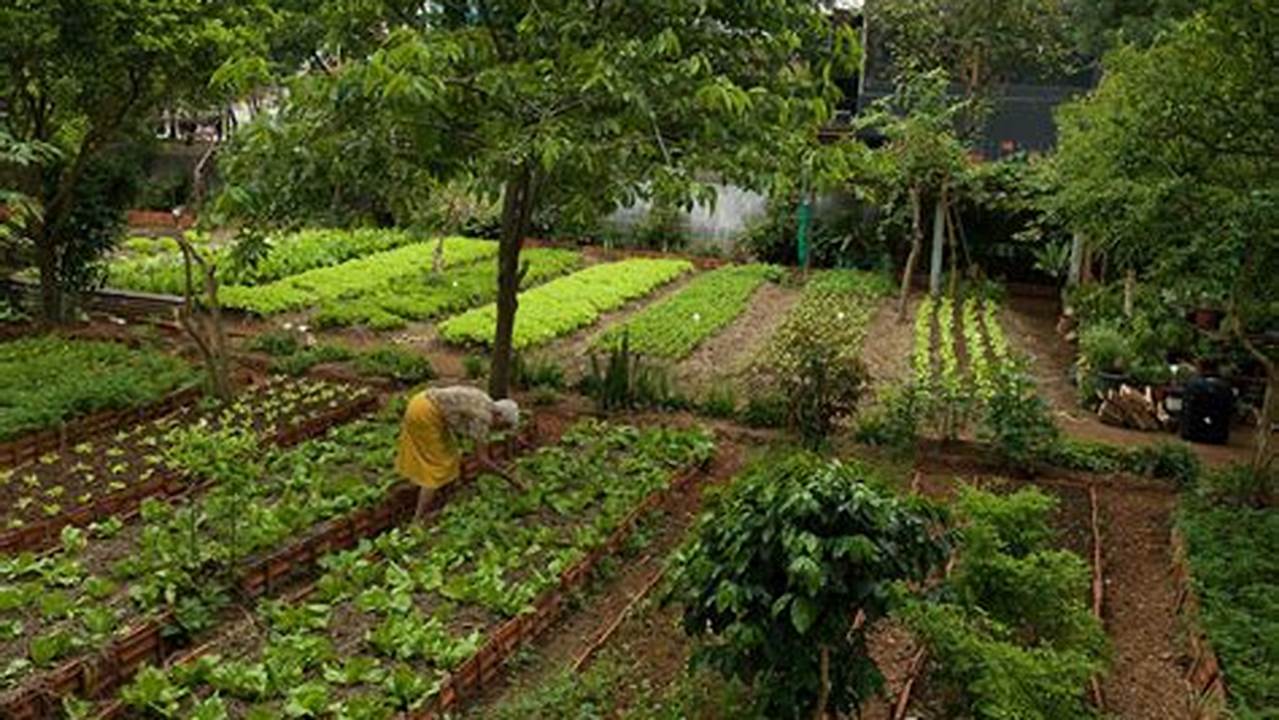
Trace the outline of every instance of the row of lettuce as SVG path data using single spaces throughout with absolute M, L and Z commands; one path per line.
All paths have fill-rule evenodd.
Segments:
M 715 446 L 703 430 L 640 429 L 588 421 L 570 428 L 559 442 L 518 460 L 516 471 L 530 483 L 528 493 L 514 493 L 505 481 L 485 476 L 470 484 L 427 524 L 396 528 L 349 551 L 331 554 L 322 560 L 323 571 L 309 596 L 293 601 L 263 601 L 250 621 L 225 625 L 206 639 L 201 656 L 167 670 L 145 669 L 120 695 L 134 714 L 161 717 L 387 717 L 422 706 L 436 694 L 446 673 L 472 656 L 496 625 L 527 610 L 534 599 L 560 582 L 560 574 L 600 545 L 644 497 L 666 486 L 677 472 L 708 460 Z M 343 446 L 333 463 L 313 468 L 321 474 L 342 477 L 335 469 L 344 465 L 360 470 L 364 477 L 348 481 L 352 505 L 381 492 L 385 473 L 393 432 L 383 421 L 372 421 L 341 430 L 314 445 Z

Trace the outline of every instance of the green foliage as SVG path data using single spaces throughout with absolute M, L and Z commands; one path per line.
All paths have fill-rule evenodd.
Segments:
M 1161 441 L 1148 446 L 1125 447 L 1061 437 L 1043 456 L 1044 462 L 1061 467 L 1098 473 L 1113 473 L 1126 472 L 1158 479 L 1173 480 L 1179 487 L 1192 487 L 1202 472 L 1202 464 L 1189 446 L 1178 441 Z
M 493 266 L 485 261 L 459 267 L 437 277 L 424 269 L 352 297 L 346 297 L 321 303 L 315 315 L 315 323 L 323 328 L 364 324 L 375 329 L 391 329 L 404 326 L 408 322 L 434 319 L 451 312 L 459 312 L 491 301 L 495 298 L 497 285 Z M 538 248 L 521 255 L 528 269 L 521 287 L 529 288 L 574 270 L 580 264 L 580 256 L 573 251 Z
M 394 346 L 382 346 L 372 350 L 361 352 L 355 359 L 354 366 L 362 375 L 384 377 L 403 384 L 417 384 L 433 379 L 435 375 L 432 365 L 426 356 L 418 352 Z
M 780 275 L 778 268 L 762 265 L 729 265 L 697 277 L 673 296 L 648 307 L 624 323 L 611 327 L 596 342 L 596 347 L 605 348 L 618 342 L 624 333 L 629 335 L 632 347 L 638 352 L 676 361 L 688 356 L 701 342 L 712 336 L 739 316 L 761 284 Z
M 781 428 L 786 426 L 787 420 L 787 399 L 777 394 L 752 396 L 748 398 L 745 407 L 741 409 L 739 417 L 742 422 L 750 427 L 765 428 Z
M 697 649 L 698 661 L 753 687 L 768 717 L 812 717 L 820 685 L 820 655 L 829 653 L 830 709 L 846 712 L 875 690 L 880 680 L 874 664 L 866 654 L 864 631 L 888 610 L 888 586 L 897 581 L 921 579 L 941 562 L 945 550 L 931 534 L 932 513 L 873 488 L 864 468 L 801 453 L 758 464 L 737 479 L 698 522 L 692 543 L 680 553 L 675 563 L 672 597 L 684 607 L 684 629 L 691 635 L 712 640 Z M 855 630 L 851 622 L 857 611 L 865 611 L 866 626 Z
M 1279 492 L 1279 471 L 1272 468 L 1258 469 L 1250 465 L 1232 464 L 1222 467 L 1216 468 L 1204 474 L 1200 493 L 1207 501 L 1233 506 L 1264 508 L 1273 506 L 1275 497 Z
M 1261 509 L 1232 506 L 1220 506 L 1194 500 L 1182 505 L 1177 522 L 1187 541 L 1194 586 L 1200 601 L 1200 620 L 1222 665 L 1231 713 L 1240 719 L 1255 720 L 1275 717 L 1279 710 L 1279 583 L 1279 512 L 1272 507 Z
M 323 266 L 265 284 L 254 286 L 235 285 L 222 288 L 220 297 L 225 307 L 240 309 L 261 315 L 270 315 L 355 298 L 393 286 L 407 285 L 430 273 L 438 242 L 420 242 L 368 255 L 330 266 Z M 443 267 L 448 268 L 465 266 L 494 256 L 497 250 L 494 242 L 457 237 L 444 239 Z
M 1090 577 L 1087 565 L 1071 552 L 1050 549 L 1054 537 L 1047 521 L 1057 502 L 1034 488 L 1003 496 L 965 487 L 956 506 L 959 546 L 958 561 L 934 600 L 918 598 L 905 602 L 900 617 L 924 640 L 934 660 L 930 681 L 957 695 L 959 715 L 993 719 L 1034 718 L 1050 719 L 1091 718 L 1094 712 L 1084 702 L 1084 688 L 1090 677 L 1104 669 L 1105 634 L 1084 601 Z
M 271 330 L 256 336 L 248 343 L 247 348 L 252 351 L 264 353 L 273 357 L 282 357 L 294 355 L 301 349 L 301 340 L 298 334 L 287 330 Z
M 0 440 L 11 439 L 24 433 L 46 428 L 81 415 L 103 410 L 123 409 L 158 400 L 174 390 L 191 383 L 194 378 L 193 370 L 181 360 L 156 350 L 130 348 L 116 343 L 66 339 L 54 335 L 20 339 L 0 344 L 0 395 L 5 399 L 0 405 Z
M 566 383 L 564 368 L 552 358 L 528 358 L 521 354 L 516 354 L 513 359 L 512 372 L 512 381 L 515 387 L 527 390 L 547 390 L 556 391 L 565 389 Z
M 708 416 L 718 418 L 732 418 L 736 416 L 738 407 L 738 400 L 736 392 L 730 384 L 722 384 L 713 387 L 699 405 L 700 412 Z
M 320 560 L 323 571 L 306 601 L 261 603 L 258 620 L 266 630 L 248 644 L 234 640 L 235 659 L 212 658 L 145 679 L 148 686 L 176 688 L 181 695 L 203 696 L 214 690 L 243 700 L 283 707 L 296 716 L 335 714 L 329 702 L 342 696 L 346 713 L 371 713 L 355 717 L 389 717 L 394 709 L 416 709 L 438 692 L 445 672 L 474 655 L 484 640 L 483 631 L 527 611 L 535 597 L 561 584 L 561 573 L 600 547 L 639 502 L 668 483 L 676 471 L 707 461 L 715 449 L 709 434 L 699 430 L 638 429 L 585 421 L 568 429 L 560 442 L 516 460 L 516 471 L 529 481 L 529 491 L 517 494 L 501 479 L 485 475 L 472 482 L 427 524 L 393 529 L 348 551 L 332 553 Z M 393 451 L 394 433 L 383 423 L 365 428 L 363 436 Z M 349 447 L 352 438 L 342 437 L 327 443 L 326 453 Z M 351 624 L 369 629 L 363 635 L 350 636 Z M 144 687 L 134 687 L 129 694 L 140 695 Z M 389 466 L 389 454 L 376 460 Z
M 478 380 L 487 376 L 489 371 L 489 364 L 487 358 L 479 355 L 470 354 L 463 358 L 463 366 L 466 377 L 470 380 Z
M 540 345 L 595 322 L 602 313 L 618 308 L 629 301 L 648 294 L 658 287 L 691 270 L 693 266 L 688 261 L 667 259 L 632 259 L 588 267 L 571 275 L 521 293 L 519 321 L 515 327 L 514 346 L 519 349 Z M 449 319 L 439 325 L 440 335 L 452 343 L 491 344 L 494 335 L 496 319 L 496 305 L 488 305 Z
M 300 376 L 305 374 L 314 367 L 321 364 L 347 361 L 357 356 L 355 352 L 344 346 L 333 344 L 319 344 L 304 348 L 293 354 L 275 358 L 270 363 L 270 372 L 293 376 Z
M 252 286 L 270 283 L 314 269 L 335 266 L 351 260 L 413 244 L 430 245 L 422 235 L 398 230 L 364 229 L 348 230 L 312 229 L 293 233 L 267 237 L 254 262 L 241 261 L 233 244 L 212 245 L 202 233 L 189 233 L 189 239 L 204 238 L 204 242 L 195 242 L 218 266 L 220 284 L 228 286 Z M 185 269 L 182 255 L 174 240 L 165 238 L 143 243 L 135 239 L 126 243 L 127 254 L 109 263 L 106 284 L 110 287 L 158 293 L 182 294 L 185 287 Z
M 677 408 L 687 404 L 675 391 L 667 368 L 649 363 L 640 355 L 631 350 L 628 337 L 624 332 L 621 340 L 609 350 L 602 366 L 598 355 L 592 354 L 589 371 L 582 379 L 580 385 L 582 392 L 593 399 L 598 409 L 603 412 L 622 411 L 645 408 Z
M 1049 455 L 1058 441 L 1059 434 L 1047 403 L 1038 395 L 1034 381 L 1024 369 L 1015 363 L 1003 364 L 993 377 L 993 389 L 987 401 L 978 434 L 983 441 L 989 442 L 1004 462 L 1012 467 L 1032 467 L 1036 461 Z

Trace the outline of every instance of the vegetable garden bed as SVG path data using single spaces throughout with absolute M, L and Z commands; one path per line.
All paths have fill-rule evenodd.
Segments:
M 165 672 L 145 669 L 110 710 L 113 717 L 147 710 L 182 715 L 222 708 L 232 717 L 275 717 L 288 713 L 355 713 L 372 719 L 407 710 L 423 715 L 443 711 L 490 679 L 520 642 L 548 626 L 571 588 L 582 581 L 598 559 L 618 544 L 642 512 L 658 500 L 681 469 L 706 461 L 713 446 L 702 431 L 638 430 L 585 422 L 566 433 L 560 444 L 518 461 L 519 472 L 533 479 L 529 493 L 515 494 L 497 478 L 483 477 L 441 512 L 430 527 L 393 531 L 352 551 L 328 556 L 325 572 L 309 593 L 289 603 L 264 604 L 261 616 L 269 631 L 264 634 L 247 622 Z
M 369 229 L 343 230 L 311 229 L 271 239 L 269 249 L 253 268 L 235 269 L 226 248 L 212 251 L 219 268 L 220 281 L 226 285 L 256 285 L 272 282 L 313 269 L 332 266 L 360 257 L 424 241 L 423 237 L 397 230 Z M 150 238 L 138 237 L 125 241 L 124 250 L 108 267 L 107 287 L 164 294 L 181 295 L 185 287 L 184 260 L 176 241 L 169 237 Z M 210 248 L 207 236 L 189 232 L 188 237 L 196 246 L 206 250 Z
M 349 300 L 384 290 L 392 283 L 406 283 L 429 274 L 437 247 L 437 242 L 424 242 L 370 255 L 329 267 L 322 267 L 258 286 L 231 286 L 223 288 L 220 296 L 225 307 L 242 310 L 259 315 L 268 315 L 299 310 L 332 302 Z M 497 246 L 495 242 L 450 236 L 444 240 L 443 268 L 456 268 L 491 258 L 496 254 Z
M 689 355 L 705 340 L 718 332 L 741 314 L 758 288 L 765 282 L 780 277 L 781 269 L 764 265 L 725 266 L 699 276 L 674 295 L 647 308 L 625 323 L 611 328 L 595 342 L 597 349 L 607 349 L 618 344 L 624 334 L 629 336 L 630 347 L 637 352 L 677 361 Z
M 514 335 L 514 345 L 518 350 L 540 345 L 596 322 L 601 314 L 642 296 L 692 270 L 692 264 L 684 260 L 658 259 L 634 259 L 593 266 L 520 294 L 519 316 Z M 448 319 L 439 325 L 440 334 L 447 341 L 460 344 L 491 345 L 496 325 L 496 306 L 491 304 Z
M 412 274 L 353 297 L 346 297 L 321 303 L 315 315 L 315 324 L 321 327 L 339 327 L 355 325 L 365 325 L 375 329 L 393 329 L 402 327 L 408 322 L 434 319 L 448 313 L 459 312 L 495 300 L 496 294 L 495 266 L 488 262 L 478 262 L 456 268 L 439 278 L 434 278 L 420 267 L 414 268 Z M 574 251 L 550 249 L 533 249 L 522 254 L 521 261 L 527 264 L 528 270 L 521 287 L 530 288 L 567 273 L 580 265 L 580 254 Z
M 276 531 L 246 541 L 245 551 L 259 546 L 271 549 L 245 556 L 229 576 L 215 575 L 202 583 L 221 583 L 244 601 L 270 594 L 314 567 L 315 562 L 328 553 L 347 549 L 413 517 L 416 506 L 418 488 L 388 476 L 364 487 L 334 476 L 352 470 L 354 462 L 366 476 L 386 472 L 371 461 L 369 453 L 388 454 L 395 427 L 389 421 L 363 421 L 279 458 L 272 471 L 286 485 L 303 470 L 329 474 L 328 480 L 315 480 L 310 486 L 275 488 L 284 495 L 272 498 L 266 493 L 246 503 L 251 513 L 268 501 L 285 523 L 268 522 Z M 109 638 L 105 632 L 75 637 L 76 645 L 104 643 L 93 651 L 53 667 L 0 697 L 0 709 L 10 718 L 45 717 L 76 697 L 100 697 L 132 678 L 139 667 L 148 662 L 162 662 L 184 645 L 171 631 L 182 624 L 181 609 L 169 603 L 126 617 L 130 624 Z M 140 570 L 127 564 L 132 551 L 155 553 L 153 537 L 182 530 L 155 508 L 155 519 L 145 527 L 127 527 L 117 536 L 103 536 L 66 547 L 61 554 L 78 557 L 85 565 L 97 565 L 118 556 L 111 574 Z M 537 442 L 535 425 L 493 448 L 495 460 L 507 458 Z M 109 604 L 95 605 L 96 598 L 76 597 L 74 617 L 88 625 Z M 80 584 L 89 591 L 107 581 L 93 575 Z M 218 542 L 214 533 L 201 531 L 197 542 Z M 464 462 L 464 473 L 475 474 L 474 457 Z M 313 504 L 311 510 L 292 507 L 305 498 Z M 345 507 L 356 509 L 310 524 Z M 67 628 L 63 625 L 38 637 L 50 637 Z M 215 498 L 201 500 L 205 508 L 217 505 Z M 54 566 L 65 559 L 54 555 L 47 559 Z M 115 547 L 92 545 L 93 541 L 114 543 Z M 114 599 L 119 600 L 127 591 L 118 588 Z M 144 561 L 150 571 L 164 570 Z M 126 593 L 138 597 L 132 587 Z
M 183 386 L 195 383 L 195 372 L 182 360 L 155 350 L 130 348 L 116 343 L 68 339 L 51 335 L 17 340 L 0 344 L 0 423 L 0 441 L 11 441 L 25 434 L 49 428 L 83 414 L 107 410 L 124 410 L 156 402 Z M 37 445 L 49 443 L 48 436 L 32 441 Z
M 227 409 L 186 405 L 159 419 L 119 431 L 114 434 L 83 441 L 66 450 L 44 453 L 31 463 L 0 471 L 0 498 L 5 501 L 6 512 L 0 517 L 5 529 L 0 535 L 0 551 L 30 550 L 55 545 L 64 526 L 82 526 L 111 515 L 131 511 L 144 497 L 179 493 L 188 487 L 179 464 L 163 455 L 176 433 L 192 427 L 214 431 L 233 428 L 252 432 L 269 444 L 290 445 L 371 409 L 377 400 L 368 388 L 349 385 L 291 380 L 273 382 L 243 397 Z

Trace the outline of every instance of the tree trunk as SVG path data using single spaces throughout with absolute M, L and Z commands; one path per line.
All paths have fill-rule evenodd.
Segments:
M 63 295 L 59 276 L 56 246 L 53 239 L 48 236 L 46 229 L 42 228 L 35 234 L 36 240 L 37 266 L 39 273 L 40 295 L 40 313 L 42 322 L 46 325 L 52 326 L 63 322 Z
M 939 296 L 941 292 L 941 281 L 943 261 L 943 251 L 945 239 L 945 219 L 946 215 L 945 206 L 945 188 L 936 202 L 933 221 L 933 231 L 929 283 L 930 294 L 935 297 Z
M 1127 269 L 1124 281 L 1123 310 L 1125 317 L 1132 319 L 1134 312 L 1134 307 L 1136 284 L 1136 274 L 1134 269 Z
M 1081 233 L 1075 231 L 1072 235 L 1070 258 L 1067 279 L 1067 285 L 1072 287 L 1080 284 L 1083 279 L 1084 247 L 1084 241 Z
M 179 323 L 195 343 L 209 374 L 210 390 L 219 401 L 227 405 L 233 400 L 234 388 L 231 380 L 226 337 L 221 317 L 216 265 L 206 260 L 185 238 L 180 231 L 174 237 L 183 253 L 185 277 L 183 305 L 177 312 Z M 202 286 L 208 313 L 207 318 L 197 313 L 196 291 L 193 275 L 197 266 L 201 274 Z
M 1267 382 L 1257 428 L 1253 463 L 1254 471 L 1258 478 L 1265 478 L 1273 469 L 1275 457 L 1273 426 L 1279 421 L 1279 364 L 1269 361 L 1266 365 Z M 1278 488 L 1267 486 L 1264 490 L 1266 496 L 1263 500 L 1268 504 L 1274 501 L 1274 493 Z
M 513 335 L 518 304 L 518 291 L 523 274 L 520 269 L 519 259 L 523 241 L 529 226 L 533 202 L 533 187 L 532 168 L 527 162 L 519 166 L 508 180 L 505 186 L 498 260 L 498 287 L 496 328 L 491 365 L 489 393 L 495 399 L 509 397 L 513 356 Z
M 814 720 L 822 720 L 827 717 L 831 687 L 830 678 L 830 652 L 829 647 L 823 645 L 820 650 L 820 679 L 819 694 L 814 714 Z
M 907 316 L 911 279 L 919 256 L 922 251 L 923 244 L 922 209 L 922 201 L 919 188 L 911 188 L 910 195 L 913 218 L 912 245 L 904 267 L 900 292 L 898 315 L 899 322 L 906 322 Z

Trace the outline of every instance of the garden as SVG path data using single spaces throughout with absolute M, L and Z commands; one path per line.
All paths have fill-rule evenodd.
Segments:
M 0 9 L 0 554 L 0 719 L 260 719 L 860 718 L 1248 720 L 1279 717 L 1279 461 L 1279 235 L 1277 14 L 1250 0 L 1116 3 L 879 0 L 850 6 L 802 2 L 460 3 L 150 2 L 146 8 L 92 1 Z

